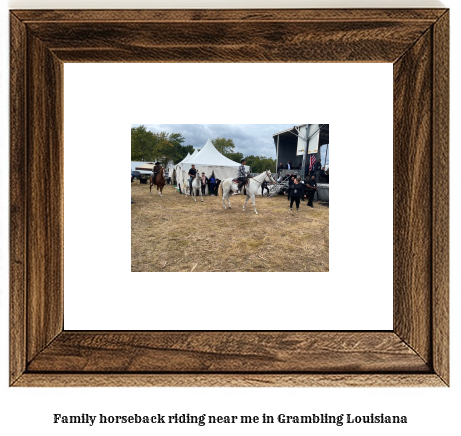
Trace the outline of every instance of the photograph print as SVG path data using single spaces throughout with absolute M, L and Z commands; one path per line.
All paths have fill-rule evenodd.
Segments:
M 131 129 L 131 272 L 329 272 L 329 124 L 132 124 Z

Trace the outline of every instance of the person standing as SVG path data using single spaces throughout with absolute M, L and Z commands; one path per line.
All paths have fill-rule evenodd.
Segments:
M 306 185 L 308 194 L 308 202 L 307 206 L 313 208 L 313 200 L 315 193 L 317 189 L 317 184 L 316 180 L 315 175 L 312 175 L 310 180 L 308 181 Z
M 298 178 L 294 178 L 293 185 L 291 189 L 291 197 L 290 206 L 289 210 L 291 211 L 292 210 L 293 202 L 296 202 L 296 206 L 298 211 L 300 211 L 299 207 L 300 203 L 300 199 L 304 196 L 305 197 L 304 189 L 303 185 L 299 183 Z
M 160 162 L 156 162 L 154 167 L 153 168 L 153 181 L 156 182 L 156 178 L 157 176 L 160 172 L 162 168 L 160 164 Z
M 238 190 L 239 192 L 246 182 L 246 177 L 247 175 L 245 169 L 245 165 L 246 161 L 243 157 L 241 160 L 241 164 L 238 170 L 237 180 L 239 181 L 238 188 Z
M 191 168 L 188 173 L 189 178 L 190 177 L 189 182 L 190 192 L 192 196 L 192 183 L 196 176 L 197 172 L 193 163 L 191 167 Z
M 206 177 L 204 172 L 202 172 L 201 177 L 201 192 L 204 197 L 205 193 L 205 189 L 208 183 L 208 178 Z
M 280 163 L 277 169 L 277 171 L 281 177 L 282 172 L 284 169 L 284 167 L 282 163 Z
M 264 180 L 261 185 L 262 192 L 261 193 L 262 197 L 264 195 L 264 191 L 266 188 L 267 192 L 267 195 L 269 195 L 269 191 L 270 193 L 268 186 L 268 182 L 265 180 Z
M 295 176 L 291 175 L 288 182 L 289 185 L 287 191 L 288 201 L 290 200 L 292 187 L 293 187 L 294 183 Z
M 216 181 L 216 179 L 214 175 L 214 172 L 212 172 L 212 173 L 209 180 L 210 187 L 209 189 L 212 196 L 214 196 L 214 192 Z
M 214 194 L 216 197 L 218 194 L 219 184 L 220 186 L 221 180 L 217 178 L 216 177 L 216 181 Z
M 319 180 L 320 173 L 321 169 L 321 160 L 319 160 L 315 162 L 313 168 L 315 174 L 316 180 L 317 183 Z

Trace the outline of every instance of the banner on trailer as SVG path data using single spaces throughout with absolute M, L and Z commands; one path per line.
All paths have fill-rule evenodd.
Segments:
M 309 135 L 308 150 L 308 154 L 310 154 L 317 153 L 319 144 L 320 132 L 319 125 L 317 124 L 310 124 L 309 127 Z
M 298 156 L 306 154 L 305 153 L 305 152 L 307 144 L 307 135 L 306 126 L 302 126 L 299 131 L 299 133 L 297 145 L 297 151 L 296 155 Z

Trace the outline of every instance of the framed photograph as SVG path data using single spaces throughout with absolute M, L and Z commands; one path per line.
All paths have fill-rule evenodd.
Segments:
M 131 272 L 329 272 L 329 174 L 321 162 L 328 162 L 329 124 L 308 124 L 312 137 L 309 142 L 319 149 L 315 154 L 307 155 L 307 146 L 297 155 L 297 145 L 307 143 L 306 125 L 272 124 L 143 124 L 131 126 L 131 141 L 132 159 L 131 203 Z M 171 85 L 157 77 L 156 82 L 176 91 L 174 81 Z M 219 81 L 229 87 L 233 84 L 218 74 Z M 227 106 L 238 107 L 238 103 L 224 98 Z M 161 208 L 152 196 L 161 198 Z M 260 276 L 259 287 L 267 288 Z M 250 284 L 245 280 L 246 286 L 258 287 L 258 283 Z M 286 213 L 302 210 L 302 215 Z M 257 205 L 264 211 L 258 217 Z M 152 226 L 152 217 L 156 217 L 156 223 Z M 253 111 L 256 104 L 251 97 Z M 155 154 L 164 156 L 156 160 Z M 287 169 L 281 161 L 287 161 Z M 201 287 L 210 285 L 201 282 Z M 220 64 L 225 69 L 228 64 Z
M 448 167 L 449 80 L 448 75 L 449 13 L 447 9 L 286 9 L 282 10 L 80 10 L 11 10 L 11 90 L 10 287 L 10 386 L 449 386 L 449 256 Z M 394 171 L 385 182 L 393 192 L 393 329 L 388 331 L 246 330 L 192 330 L 81 331 L 64 329 L 64 63 L 119 63 L 393 63 Z M 28 183 L 13 183 L 26 167 Z

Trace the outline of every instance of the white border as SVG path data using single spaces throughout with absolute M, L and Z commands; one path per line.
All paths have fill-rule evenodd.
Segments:
M 240 388 L 150 388 L 102 389 L 98 388 L 22 389 L 8 387 L 8 342 L 9 338 L 8 315 L 8 234 L 8 183 L 9 179 L 8 160 L 8 105 L 3 103 L 0 107 L 0 214 L 0 253 L 0 297 L 1 347 L 0 372 L 3 384 L 0 388 L 0 397 L 4 400 L 0 431 L 5 434 L 45 433 L 51 435 L 116 435 L 126 435 L 128 429 L 133 435 L 150 435 L 154 432 L 164 435 L 174 435 L 182 431 L 191 436 L 208 434 L 233 435 L 237 432 L 242 435 L 298 435 L 312 433 L 321 436 L 340 435 L 351 436 L 370 434 L 370 425 L 344 427 L 283 425 L 265 426 L 260 425 L 205 427 L 186 425 L 170 427 L 134 427 L 116 426 L 95 428 L 87 425 L 61 426 L 52 423 L 52 414 L 58 412 L 76 415 L 83 413 L 120 415 L 134 413 L 151 415 L 157 413 L 169 414 L 184 413 L 227 415 L 247 415 L 288 413 L 294 415 L 313 413 L 348 413 L 363 414 L 374 413 L 407 414 L 410 423 L 399 427 L 383 425 L 372 426 L 373 434 L 404 436 L 410 434 L 451 434 L 459 425 L 458 419 L 461 390 L 459 345 L 461 341 L 460 293 L 455 291 L 461 287 L 459 264 L 461 260 L 460 244 L 461 236 L 460 226 L 453 225 L 450 230 L 451 338 L 451 387 L 446 389 L 418 388 L 414 389 L 398 388 L 373 389 L 365 388 L 288 389 L 267 387 L 263 389 Z M 461 5 L 459 1 L 447 0 L 443 3 L 451 8 L 451 125 L 450 142 L 455 145 L 451 148 L 450 223 L 461 222 L 461 209 L 459 205 L 461 181 L 461 172 L 456 170 L 461 160 L 461 148 L 456 145 L 461 143 L 460 130 L 456 128 L 460 116 L 461 84 L 457 78 L 461 76 L 459 52 L 461 54 Z M 8 23 L 6 2 L 0 5 L 0 35 L 1 39 L 0 62 L 0 101 L 8 102 Z M 53 7 L 108 7 L 133 7 L 134 2 L 125 0 L 78 2 L 67 0 L 56 0 Z M 50 3 L 39 0 L 27 2 L 38 9 Z M 18 8 L 26 2 L 10 0 L 10 7 Z M 267 0 L 266 7 L 274 7 L 278 4 L 272 0 Z M 159 1 L 149 0 L 149 7 L 156 7 Z M 347 0 L 341 2 L 341 7 L 347 7 L 352 3 Z M 178 4 L 178 0 L 171 0 L 171 8 Z M 309 7 L 313 3 L 307 0 L 303 6 Z M 385 2 L 378 1 L 373 4 L 384 6 Z M 245 5 L 251 6 L 256 3 L 252 0 Z M 325 6 L 332 4 L 326 0 Z
M 300 330 L 311 329 L 334 330 L 392 330 L 392 255 L 393 251 L 392 222 L 392 96 L 393 76 L 390 64 L 65 64 L 65 328 L 100 330 L 122 329 L 197 330 Z M 130 149 L 130 126 L 135 123 L 279 123 L 330 122 L 332 163 L 330 225 L 330 273 L 130 273 L 130 210 L 128 206 L 129 188 L 127 174 Z M 290 235 L 286 243 L 293 243 L 298 235 Z M 161 201 L 156 195 L 145 201 Z M 308 217 L 305 208 L 299 217 Z

